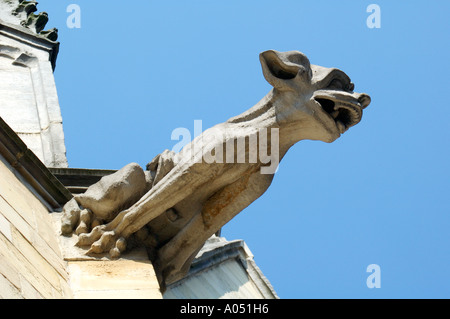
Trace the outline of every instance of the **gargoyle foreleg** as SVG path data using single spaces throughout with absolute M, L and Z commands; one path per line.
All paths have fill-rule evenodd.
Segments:
M 89 253 L 97 254 L 109 251 L 112 257 L 118 257 L 125 248 L 124 243 L 125 239 L 135 232 L 142 228 L 152 220 L 191 194 L 201 185 L 208 181 L 202 172 L 201 162 L 193 165 L 191 164 L 177 166 L 173 169 L 154 187 L 149 191 L 137 202 L 129 208 L 121 212 L 108 224 L 95 227 L 89 234 L 80 234 L 78 241 L 79 246 L 91 246 Z
M 175 237 L 159 250 L 157 262 L 162 272 L 167 284 L 169 284 L 183 277 L 188 270 L 191 262 L 197 251 L 201 248 L 205 241 L 215 233 L 235 216 L 265 192 L 272 182 L 273 175 L 260 174 L 259 170 L 256 172 L 245 175 L 233 184 L 228 185 L 211 197 L 204 205 L 202 213 L 195 215 L 192 219 Z

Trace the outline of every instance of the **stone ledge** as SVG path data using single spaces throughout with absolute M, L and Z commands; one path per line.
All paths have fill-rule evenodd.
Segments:
M 70 276 L 70 283 L 75 299 L 162 299 L 160 288 L 154 269 L 153 264 L 147 259 L 145 250 L 135 250 L 131 253 L 123 256 L 117 260 L 88 260 L 68 261 L 68 269 Z
M 64 204 L 72 198 L 71 194 L 64 186 L 48 169 L 26 145 L 8 125 L 0 118 L 0 153 L 11 166 L 20 174 L 39 196 L 45 200 L 45 205 L 49 206 L 53 210 L 61 209 Z

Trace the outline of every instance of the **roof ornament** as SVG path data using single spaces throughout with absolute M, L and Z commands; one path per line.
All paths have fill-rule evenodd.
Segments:
M 11 12 L 12 15 L 17 17 L 20 21 L 21 26 L 30 30 L 43 37 L 48 39 L 52 41 L 56 41 L 58 37 L 58 30 L 55 28 L 49 30 L 43 31 L 49 19 L 46 12 L 35 13 L 38 11 L 37 6 L 38 2 L 31 0 L 32 1 L 24 0 L 0 0 L 0 2 L 5 3 L 13 8 Z

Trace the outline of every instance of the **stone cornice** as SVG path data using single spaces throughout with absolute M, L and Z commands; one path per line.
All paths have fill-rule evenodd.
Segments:
M 10 15 L 15 17 L 15 19 L 22 27 L 30 30 L 35 33 L 52 41 L 56 41 L 58 37 L 58 31 L 56 28 L 46 31 L 44 29 L 49 19 L 46 12 L 35 13 L 38 11 L 37 6 L 37 2 L 33 0 L 29 1 L 25 0 L 0 0 L 6 7 L 10 9 Z
M 53 69 L 55 69 L 56 65 L 56 60 L 58 55 L 60 43 L 49 39 L 33 32 L 25 28 L 8 23 L 0 19 L 0 34 L 7 37 L 26 44 L 44 51 L 48 52 L 49 56 Z
M 71 194 L 53 174 L 48 169 L 25 144 L 9 126 L 0 118 L 0 155 L 18 172 L 39 196 L 42 202 L 48 206 L 50 210 L 56 211 L 62 208 L 63 205 L 72 198 Z
M 56 42 L 58 29 L 52 29 L 47 31 L 43 31 L 48 20 L 48 14 L 44 12 L 36 14 L 37 8 L 37 2 L 33 1 L 15 0 L 0 0 L 0 34 L 26 44 L 43 50 L 49 52 L 49 60 L 51 61 L 53 69 L 55 69 L 57 56 L 59 51 L 59 42 Z

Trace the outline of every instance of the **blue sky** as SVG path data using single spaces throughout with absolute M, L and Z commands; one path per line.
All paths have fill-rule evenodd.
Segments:
M 55 75 L 63 117 L 69 167 L 118 169 L 131 162 L 137 162 L 143 166 L 164 149 L 170 149 L 178 142 L 170 140 L 172 131 L 180 126 L 194 131 L 194 120 L 202 120 L 205 129 L 243 112 L 261 99 L 271 88 L 262 76 L 258 54 L 269 49 L 281 51 L 298 50 L 306 54 L 313 64 L 340 68 L 351 77 L 356 86 L 355 91 L 371 94 L 372 104 L 365 111 L 362 122 L 350 130 L 334 143 L 303 141 L 294 146 L 284 158 L 269 190 L 225 227 L 222 233 L 229 240 L 244 239 L 254 254 L 256 262 L 270 281 L 281 298 L 450 298 L 450 205 L 448 200 L 450 174 L 448 85 L 449 61 L 450 1 L 255 1 L 134 1 L 40 0 L 39 9 L 50 13 L 48 28 L 58 27 L 61 45 Z M 377 3 L 381 9 L 381 28 L 371 29 L 366 26 L 367 5 Z M 68 29 L 66 7 L 73 2 L 81 7 L 81 28 Z M 381 288 L 368 289 L 366 267 L 377 263 L 381 269 Z

